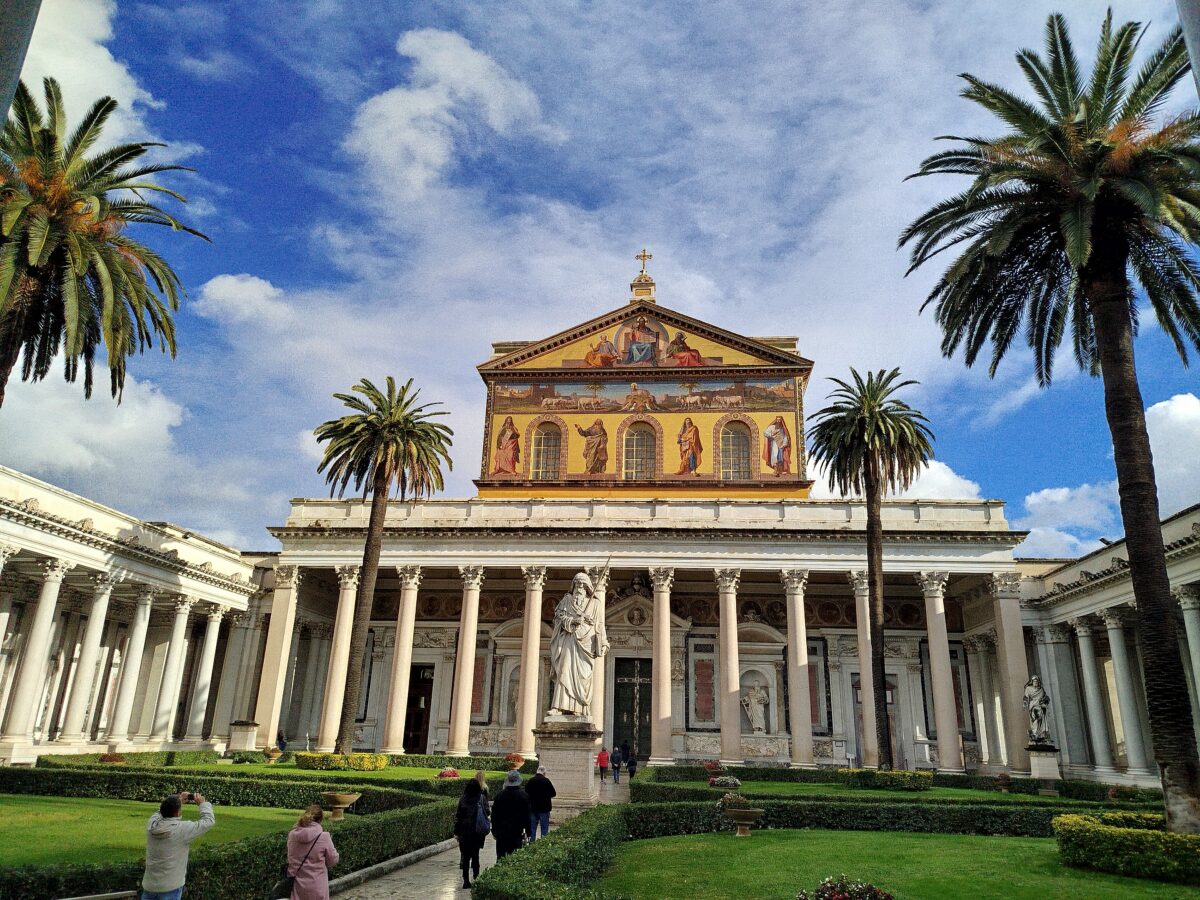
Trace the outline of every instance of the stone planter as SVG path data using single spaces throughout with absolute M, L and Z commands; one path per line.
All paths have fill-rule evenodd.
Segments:
M 724 812 L 725 816 L 734 822 L 737 827 L 736 837 L 750 837 L 750 826 L 763 816 L 764 809 L 725 808 Z
M 282 752 L 276 746 L 263 751 L 267 763 L 272 764 L 278 761 L 278 759 L 282 756 Z
M 320 795 L 325 798 L 331 807 L 332 812 L 330 817 L 332 821 L 340 821 L 344 819 L 344 813 L 346 808 L 350 806 L 361 797 L 361 793 L 349 793 L 334 791 L 323 791 Z

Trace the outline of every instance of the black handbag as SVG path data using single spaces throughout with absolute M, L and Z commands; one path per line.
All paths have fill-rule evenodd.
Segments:
M 271 896 L 272 900 L 286 900 L 291 897 L 294 886 L 295 876 L 290 873 L 286 864 L 282 865 L 282 875 L 272 888 Z M 309 848 L 297 869 L 302 867 L 321 835 L 320 833 Z

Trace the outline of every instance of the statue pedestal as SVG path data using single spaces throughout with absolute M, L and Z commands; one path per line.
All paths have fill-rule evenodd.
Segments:
M 600 797 L 594 761 L 601 745 L 602 734 L 588 717 L 560 716 L 548 716 L 540 727 L 534 729 L 536 754 L 540 765 L 545 767 L 547 776 L 554 784 L 557 794 L 553 801 L 552 821 L 564 821 L 595 805 Z
M 1027 747 L 1030 760 L 1031 777 L 1040 780 L 1056 781 L 1061 779 L 1061 772 L 1058 760 L 1059 750 L 1054 744 L 1032 744 Z

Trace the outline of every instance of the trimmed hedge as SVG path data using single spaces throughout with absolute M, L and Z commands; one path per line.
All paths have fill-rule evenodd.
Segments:
M 588 884 L 598 878 L 611 864 L 619 846 L 626 838 L 628 831 L 625 806 L 599 806 L 583 813 L 527 847 L 520 853 L 504 858 L 482 873 L 474 883 L 472 894 L 473 900 L 564 900 L 599 896 Z
M 337 877 L 448 838 L 452 832 L 455 805 L 451 801 L 435 800 L 416 807 L 363 816 L 351 816 L 340 822 L 327 824 L 341 858 L 330 877 Z M 286 858 L 286 831 L 218 845 L 196 847 L 190 852 L 187 882 L 187 895 L 221 900 L 267 897 Z M 30 900 L 139 889 L 144 867 L 141 860 L 127 863 L 95 865 L 26 866 L 0 869 L 0 897 Z M 220 829 L 220 814 L 218 809 L 216 829 Z
M 932 787 L 933 777 L 931 772 L 916 770 L 883 770 L 859 768 L 839 768 L 836 774 L 839 782 L 855 788 L 869 788 L 908 791 L 926 791 Z
M 1118 785 L 1110 785 L 1102 782 L 1075 780 L 1061 780 L 1056 783 L 1056 788 L 1062 796 L 1077 799 L 1093 800 L 1099 802 L 1154 803 L 1162 804 L 1163 796 L 1161 789 L 1149 789 Z
M 380 771 L 388 765 L 389 759 L 388 754 L 366 753 L 355 753 L 345 754 L 329 753 L 297 752 L 294 761 L 299 769 L 329 771 L 337 770 L 364 771 Z
M 1165 830 L 1165 821 L 1163 813 L 1146 813 L 1127 811 L 1101 813 L 1099 819 L 1102 824 L 1120 828 L 1129 828 L 1160 831 Z
M 210 764 L 214 764 L 222 757 L 216 750 L 133 752 L 121 754 L 125 761 L 121 763 L 105 763 L 100 760 L 102 753 L 63 754 L 47 754 L 39 756 L 35 765 L 44 768 L 76 767 L 82 765 L 124 766 L 130 768 L 154 768 L 168 766 L 192 766 Z
M 1194 885 L 1200 885 L 1200 835 L 1182 834 L 1142 828 L 1116 827 L 1091 816 L 1079 815 L 1064 815 L 1053 819 L 1053 829 L 1063 863 L 1069 866 L 1092 869 L 1114 874 Z
M 453 768 L 463 771 L 469 770 L 472 775 L 476 770 L 507 772 L 511 770 L 504 756 L 454 756 L 435 754 L 391 754 L 389 758 L 389 765 L 438 769 Z M 535 758 L 526 759 L 518 771 L 530 775 L 535 774 L 539 763 Z

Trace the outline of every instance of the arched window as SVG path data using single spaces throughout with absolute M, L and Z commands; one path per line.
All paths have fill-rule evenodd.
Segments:
M 562 434 L 558 426 L 548 422 L 543 422 L 536 427 L 532 436 L 531 461 L 531 479 L 538 481 L 554 481 L 560 479 L 560 457 Z
M 744 423 L 730 422 L 722 429 L 720 437 L 721 455 L 720 479 L 724 481 L 750 480 L 751 476 L 751 438 L 749 430 Z
M 632 425 L 627 431 L 624 438 L 623 458 L 624 480 L 653 480 L 655 473 L 655 463 L 656 453 L 654 429 L 648 424 L 641 422 Z

